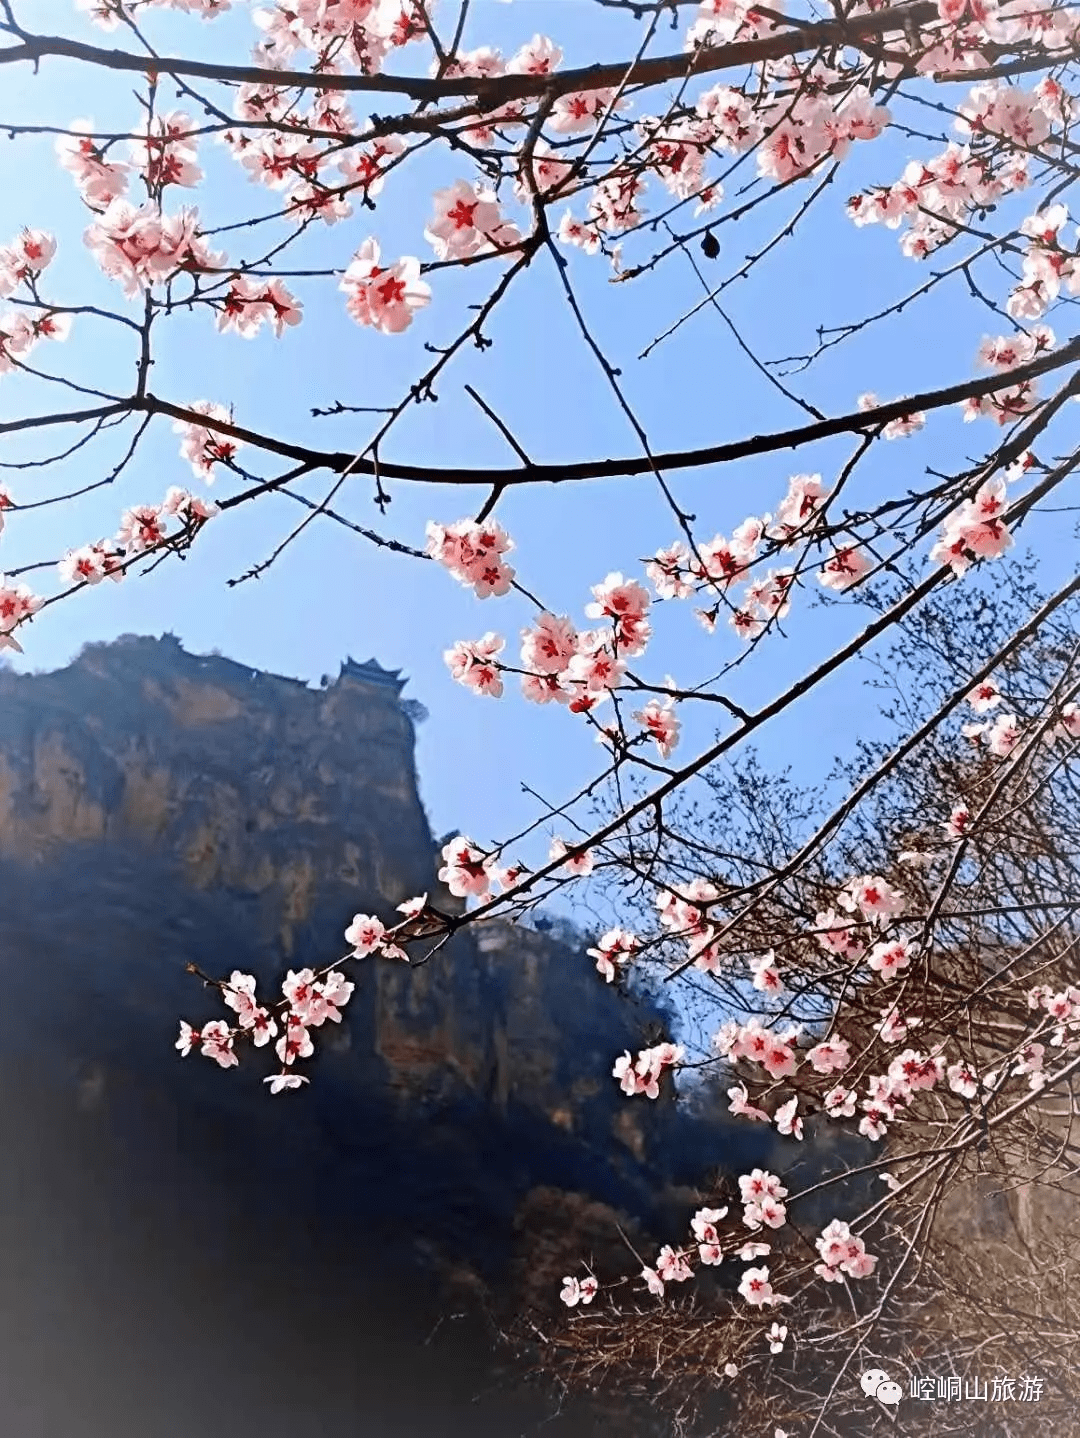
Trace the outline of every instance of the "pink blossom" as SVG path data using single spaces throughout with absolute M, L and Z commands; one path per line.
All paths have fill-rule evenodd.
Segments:
M 106 159 L 104 152 L 89 136 L 94 127 L 91 119 L 73 121 L 69 127 L 70 133 L 57 138 L 55 149 L 61 166 L 73 175 L 86 204 L 95 210 L 104 211 L 113 200 L 124 194 L 127 188 L 128 166 L 124 163 Z
M 667 758 L 678 743 L 681 724 L 674 712 L 674 699 L 668 699 L 662 703 L 658 698 L 652 698 L 644 709 L 633 713 L 633 719 L 642 724 L 653 739 L 662 758 Z
M 948 819 L 943 826 L 948 837 L 958 839 L 965 836 L 971 816 L 970 811 L 965 804 L 961 803 L 954 806 Z
M 302 1022 L 306 1022 L 315 993 L 315 973 L 309 966 L 297 972 L 290 969 L 282 985 L 283 994 L 289 1003 L 292 1015 Z
M 306 1076 L 286 1073 L 281 1073 L 264 1078 L 263 1082 L 270 1085 L 270 1093 L 274 1095 L 286 1090 L 297 1089 L 310 1081 Z
M 759 1199 L 744 1204 L 743 1223 L 751 1229 L 759 1229 L 763 1224 L 772 1228 L 782 1227 L 786 1222 L 786 1206 L 774 1196 L 766 1194 Z
M 614 652 L 610 635 L 603 630 L 588 631 L 579 636 L 579 649 L 569 662 L 562 678 L 563 684 L 574 691 L 579 688 L 600 698 L 605 697 L 622 683 L 626 670 L 626 665 Z
M 255 1001 L 255 992 L 256 980 L 254 976 L 235 970 L 231 974 L 229 983 L 223 991 L 224 1002 L 238 1014 L 242 1028 L 250 1027 L 252 1017 L 258 1006 Z
M 775 954 L 771 950 L 766 953 L 750 960 L 749 964 L 753 986 L 756 990 L 769 994 L 775 994 L 782 991 L 783 985 L 779 972 L 775 964 Z
M 453 185 L 435 192 L 435 215 L 424 232 L 438 259 L 445 262 L 465 259 L 477 254 L 516 246 L 521 240 L 520 232 L 502 219 L 494 191 L 458 179 Z
M 1019 1076 L 1027 1074 L 1034 1075 L 1042 1072 L 1045 1052 L 1045 1046 L 1038 1042 L 1031 1042 L 1021 1049 L 1014 1067 L 1010 1071 L 1012 1076 Z
M 867 958 L 869 967 L 879 973 L 882 979 L 891 980 L 901 970 L 909 966 L 916 946 L 908 939 L 901 938 L 893 941 L 881 942 L 874 946 Z
M 1044 742 L 1051 744 L 1064 739 L 1080 739 L 1080 704 L 1074 701 L 1069 701 L 1060 709 L 1058 720 L 1044 735 Z
M 144 120 L 141 135 L 131 144 L 131 163 L 141 174 L 149 190 L 158 192 L 168 185 L 187 187 L 198 186 L 204 174 L 197 164 L 197 146 L 193 120 L 181 111 L 166 114 L 155 114 L 148 122 Z
M 380 946 L 386 931 L 385 927 L 379 919 L 365 914 L 356 914 L 344 934 L 345 941 L 352 947 L 354 957 L 364 957 L 376 951 Z
M 774 1292 L 770 1281 L 768 1267 L 746 1268 L 739 1285 L 739 1292 L 751 1306 L 771 1305 L 787 1300 Z
M 864 918 L 881 923 L 902 912 L 905 905 L 905 897 L 880 877 L 865 876 L 851 881 L 847 887 L 838 897 L 839 904 L 850 913 L 861 912 Z
M 693 592 L 689 553 L 687 547 L 681 542 L 677 542 L 670 547 L 656 551 L 655 558 L 646 565 L 646 574 L 653 584 L 658 596 L 663 599 L 686 598 Z
M 753 613 L 745 609 L 736 608 L 729 618 L 729 624 L 743 640 L 750 641 L 759 637 L 764 632 L 767 622 L 759 618 Z
M 942 537 L 931 552 L 931 558 L 938 562 L 949 564 L 958 576 L 963 575 L 972 563 L 980 559 L 991 559 L 999 557 L 1014 545 L 1012 536 L 1002 516 L 1005 505 L 1005 480 L 999 475 L 985 482 L 973 499 L 965 500 L 961 506 L 945 518 Z
M 154 548 L 161 542 L 165 534 L 162 511 L 158 506 L 139 505 L 124 511 L 115 542 L 128 554 L 138 554 Z
M 769 1115 L 762 1109 L 749 1104 L 747 1090 L 744 1083 L 726 1090 L 731 1101 L 729 1105 L 729 1111 L 736 1116 L 744 1116 L 757 1121 L 769 1122 Z
M 865 947 L 858 930 L 857 921 L 843 919 L 832 909 L 825 912 L 818 913 L 815 920 L 815 936 L 819 944 L 827 951 L 841 956 L 860 957 Z
M 625 108 L 627 101 L 622 96 L 616 100 L 617 90 L 609 88 L 559 95 L 556 99 L 549 124 L 552 130 L 560 134 L 572 134 L 591 129 L 603 117 L 611 106 L 614 112 Z
M 1001 714 L 990 727 L 986 736 L 988 749 L 997 757 L 1006 758 L 1016 746 L 1020 738 L 1020 725 L 1016 714 Z
M 629 1096 L 633 1096 L 642 1090 L 638 1086 L 638 1077 L 635 1072 L 634 1061 L 627 1049 L 621 1056 L 617 1058 L 612 1072 L 613 1076 L 619 1080 L 622 1092 Z
M 452 648 L 444 651 L 444 658 L 455 680 L 479 694 L 497 698 L 502 696 L 504 688 L 498 665 L 494 662 L 494 658 L 505 646 L 505 640 L 490 630 L 479 641 L 458 641 Z
M 779 505 L 774 520 L 766 532 L 772 537 L 789 542 L 812 527 L 812 523 L 827 495 L 820 475 L 795 475 L 790 479 L 787 493 Z
M 713 884 L 702 878 L 685 885 L 678 885 L 663 889 L 657 896 L 656 901 L 661 925 L 674 934 L 687 936 L 703 933 L 707 925 L 706 906 L 719 897 L 719 892 Z
M 185 528 L 197 528 L 221 512 L 220 507 L 211 501 L 193 495 L 182 487 L 171 486 L 167 492 L 161 506 L 161 515 L 176 517 Z
M 738 1180 L 743 1203 L 755 1202 L 766 1196 L 780 1199 L 787 1196 L 787 1189 L 782 1185 L 778 1176 L 756 1167 L 747 1175 L 740 1176 Z
M 123 577 L 123 571 L 119 566 L 119 557 L 106 550 L 103 542 L 68 551 L 58 565 L 59 574 L 68 583 L 96 584 L 106 577 L 119 582 Z
M 782 1135 L 792 1136 L 798 1140 L 803 1140 L 803 1123 L 802 1118 L 797 1116 L 798 1100 L 797 1095 L 777 1109 L 774 1118 L 777 1129 Z
M 851 1234 L 848 1224 L 834 1218 L 823 1230 L 816 1244 L 824 1264 L 831 1269 L 838 1269 L 852 1278 L 867 1277 L 873 1270 L 877 1260 L 866 1252 L 863 1240 Z
M 622 1091 L 629 1096 L 641 1094 L 655 1100 L 659 1095 L 659 1078 L 665 1068 L 674 1066 L 680 1062 L 685 1054 L 683 1048 L 669 1043 L 664 1043 L 649 1049 L 641 1050 L 636 1061 L 632 1060 L 628 1050 L 616 1060 L 612 1073 L 619 1080 Z
M 176 1049 L 180 1052 L 183 1057 L 188 1056 L 193 1046 L 200 1041 L 200 1032 L 186 1021 L 180 1021 L 180 1033 L 175 1045 Z
M 563 213 L 556 234 L 561 243 L 573 245 L 584 250 L 587 255 L 595 254 L 601 249 L 602 237 L 595 223 L 577 219 L 568 209 Z
M 830 1041 L 824 1041 L 816 1045 L 807 1052 L 806 1058 L 816 1072 L 823 1074 L 839 1073 L 850 1064 L 850 1045 L 846 1039 L 835 1039 Z
M 503 562 L 502 556 L 514 548 L 513 541 L 499 525 L 490 521 L 480 525 L 471 520 L 463 520 L 449 526 L 428 522 L 426 552 L 443 564 L 464 584 L 471 586 L 478 598 L 508 594 L 515 571 Z
M 0 375 L 14 370 L 34 345 L 37 338 L 33 322 L 28 316 L 21 312 L 7 312 L 0 317 Z
M 13 632 L 21 623 L 30 618 L 42 607 L 44 599 L 33 594 L 26 584 L 10 585 L 0 573 L 0 651 L 6 648 L 21 652 L 21 647 L 13 636 Z
M 900 1042 L 906 1037 L 909 1030 L 921 1024 L 921 1019 L 901 1016 L 898 1008 L 894 1005 L 881 1011 L 882 1020 L 877 1029 L 879 1037 L 886 1043 Z
M 601 585 L 593 586 L 594 601 L 585 608 L 589 618 L 610 620 L 613 628 L 615 652 L 619 655 L 635 657 L 644 652 L 650 633 L 650 628 L 645 618 L 651 602 L 648 591 L 635 581 L 626 581 L 620 573 L 611 573 Z
M 917 1050 L 907 1049 L 889 1063 L 888 1077 L 892 1096 L 907 1099 L 916 1092 L 931 1089 L 945 1076 L 945 1063 L 938 1053 L 926 1055 Z M 885 1091 L 883 1086 L 878 1096 L 884 1096 Z
M 855 584 L 873 568 L 872 562 L 857 546 L 846 546 L 837 549 L 819 572 L 818 577 L 822 586 L 838 591 L 843 591 Z
M 887 1131 L 888 1120 L 892 1115 L 885 1110 L 880 1103 L 864 1102 L 862 1106 L 865 1112 L 858 1126 L 859 1133 L 874 1141 L 880 1140 Z
M 301 303 L 291 294 L 282 281 L 274 279 L 265 288 L 261 302 L 267 309 L 269 321 L 279 339 L 282 335 L 286 326 L 297 326 L 302 320 L 303 308 Z
M 553 73 L 562 61 L 563 51 L 547 37 L 536 34 L 517 51 L 506 63 L 506 72 L 510 74 L 531 75 L 545 75 Z
M 85 240 L 105 274 L 119 282 L 127 296 L 133 297 L 170 277 L 182 268 L 210 267 L 213 257 L 208 254 L 197 230 L 198 213 L 194 210 L 182 210 L 177 216 L 165 217 L 157 205 L 149 201 L 137 208 L 122 199 L 114 199 L 85 233 Z M 277 280 L 267 289 L 283 288 Z
M 531 204 L 534 185 L 537 193 L 553 199 L 560 186 L 573 170 L 572 162 L 559 156 L 541 137 L 533 149 L 531 167 L 528 172 L 520 167 L 514 189 L 516 198 L 523 204 Z
M 464 898 L 470 895 L 485 896 L 489 888 L 489 877 L 484 865 L 485 855 L 467 837 L 459 836 L 446 844 L 441 850 L 445 865 L 437 872 L 440 882 L 445 883 L 453 895 Z
M 970 1099 L 976 1096 L 979 1086 L 977 1073 L 965 1062 L 958 1062 L 949 1066 L 947 1071 L 949 1088 L 962 1096 Z
M 227 463 L 233 459 L 241 446 L 237 440 L 191 421 L 177 420 L 173 427 L 174 432 L 182 436 L 180 454 L 191 466 L 196 477 L 209 484 L 214 481 L 213 464 Z M 232 413 L 223 406 L 207 401 L 195 401 L 186 405 L 189 411 L 229 425 L 233 423 Z
M 614 979 L 617 967 L 625 965 L 640 946 L 640 941 L 635 935 L 616 926 L 608 931 L 599 939 L 597 948 L 587 950 L 588 955 L 595 958 L 597 970 L 609 984 Z
M 244 338 L 253 338 L 265 323 L 270 324 L 278 338 L 282 337 L 285 327 L 299 325 L 303 316 L 303 307 L 279 279 L 266 284 L 261 284 L 243 275 L 234 278 L 220 308 L 217 321 L 217 330 L 224 332 L 232 330 Z
M 654 1269 L 646 1267 L 642 1271 L 641 1276 L 646 1282 L 649 1292 L 659 1297 L 663 1297 L 664 1291 L 664 1284 L 658 1273 Z
M 719 1235 L 717 1226 L 727 1215 L 729 1208 L 725 1207 L 717 1209 L 704 1207 L 696 1211 L 691 1221 L 691 1226 L 695 1239 L 702 1244 L 719 1244 Z
M 340 1009 L 349 999 L 356 986 L 347 980 L 339 969 L 332 969 L 322 982 L 314 986 L 314 991 L 309 1007 L 306 1023 L 319 1028 L 327 1019 L 339 1024 L 342 1018 Z
M 656 1272 L 664 1283 L 687 1281 L 693 1277 L 693 1272 L 687 1263 L 685 1254 L 681 1251 L 677 1252 L 669 1245 L 665 1245 L 661 1250 L 656 1263 Z
M 489 855 L 484 862 L 484 866 L 492 883 L 497 884 L 505 892 L 513 888 L 528 871 L 526 867 L 520 863 L 504 865 L 500 861 L 497 855 Z
M 0 298 L 4 298 L 13 293 L 19 284 L 26 280 L 36 279 L 50 264 L 56 253 L 56 239 L 44 230 L 24 228 L 11 244 L 0 248 Z
M 595 1278 L 590 1276 L 580 1281 L 575 1277 L 568 1276 L 563 1278 L 563 1287 L 560 1297 L 563 1303 L 570 1307 L 576 1306 L 580 1302 L 587 1305 L 591 1302 L 599 1288 L 599 1284 Z
M 887 422 L 883 427 L 881 433 L 883 438 L 888 441 L 909 436 L 925 427 L 926 415 L 917 410 Z M 861 411 L 869 411 L 880 407 L 882 402 L 874 393 L 866 393 L 858 396 L 857 405 Z
M 522 629 L 521 661 L 525 667 L 543 674 L 559 674 L 564 670 L 577 651 L 577 633 L 571 621 L 565 616 L 557 616 L 543 612 L 532 629 Z
M 391 264 L 380 266 L 380 247 L 374 239 L 369 238 L 362 243 L 344 274 L 340 287 L 347 296 L 346 306 L 350 314 L 359 324 L 376 328 L 382 333 L 393 334 L 401 333 L 411 325 L 414 311 L 427 305 L 431 297 L 430 287 L 420 280 L 420 261 L 411 257 L 402 258 Z
M 253 1042 L 256 1047 L 264 1047 L 277 1032 L 277 1025 L 266 1009 L 257 1004 L 255 997 L 255 977 L 234 970 L 223 992 L 224 1002 L 237 1013 L 241 1028 L 252 1033 Z
M 594 863 L 594 856 L 592 850 L 585 850 L 567 857 L 565 862 L 562 866 L 563 871 L 575 876 L 587 876 L 593 871 Z M 548 856 L 549 860 L 556 860 L 568 854 L 568 846 L 560 837 L 554 837 L 551 842 Z
M 239 1065 L 233 1049 L 234 1040 L 228 1025 L 222 1020 L 213 1020 L 204 1025 L 201 1034 L 201 1053 L 212 1058 L 223 1068 Z
M 826 1094 L 823 1101 L 825 1110 L 831 1118 L 851 1117 L 855 1115 L 857 1096 L 855 1091 L 841 1086 L 836 1086 Z
M 308 1058 L 315 1050 L 304 1022 L 300 1015 L 294 1011 L 286 1015 L 286 1031 L 274 1047 L 280 1062 L 285 1065 L 290 1065 L 298 1058 Z
M 794 1073 L 798 1065 L 793 1048 L 788 1044 L 770 1035 L 770 1040 L 761 1059 L 763 1065 L 773 1079 L 788 1077 Z

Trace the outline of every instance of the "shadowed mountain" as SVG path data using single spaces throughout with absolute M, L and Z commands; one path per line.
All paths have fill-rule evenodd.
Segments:
M 309 1088 L 272 1098 L 260 1080 L 275 1066 L 268 1051 L 242 1050 L 240 1068 L 225 1072 L 196 1053 L 183 1062 L 173 1049 L 180 1016 L 199 1023 L 227 1012 L 184 968 L 190 960 L 212 976 L 251 971 L 270 994 L 290 967 L 321 966 L 346 952 L 341 933 L 357 910 L 391 918 L 395 904 L 426 890 L 441 908 L 461 907 L 436 881 L 437 852 L 416 788 L 413 721 L 397 675 L 350 661 L 320 690 L 217 658 L 189 656 L 175 639 L 127 638 L 86 648 L 67 669 L 37 676 L 0 671 L 0 1061 L 6 1156 L 2 1172 L 0 1415 L 12 1435 L 169 1438 L 210 1421 L 237 1435 L 499 1435 L 528 1430 L 551 1412 L 536 1394 L 473 1398 L 491 1375 L 486 1339 L 472 1319 L 450 1320 L 447 1294 L 483 1292 L 504 1305 L 527 1293 L 557 1307 L 558 1278 L 586 1255 L 624 1265 L 613 1219 L 665 1242 L 685 1232 L 688 1188 L 709 1169 L 767 1161 L 776 1138 L 720 1119 L 692 1118 L 669 1100 L 627 1102 L 610 1076 L 612 1056 L 657 1032 L 662 1017 L 603 985 L 586 957 L 538 932 L 493 921 L 463 932 L 422 967 L 372 960 L 349 968 L 357 986 L 341 1029 L 321 1028 Z M 595 1418 L 575 1410 L 552 1423 L 551 1433 L 592 1433 Z

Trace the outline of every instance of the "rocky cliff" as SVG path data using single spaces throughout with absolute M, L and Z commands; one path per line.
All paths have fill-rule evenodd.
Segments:
M 748 1159 L 746 1131 L 727 1124 L 688 1127 L 670 1104 L 627 1103 L 610 1077 L 611 1056 L 656 1032 L 658 1016 L 601 984 L 587 958 L 536 932 L 492 922 L 462 933 L 427 966 L 365 963 L 344 1024 L 312 1063 L 312 1088 L 271 1101 L 261 1085 L 265 1054 L 226 1074 L 198 1056 L 182 1064 L 172 1049 L 179 1015 L 199 1022 L 224 1012 L 183 969 L 188 960 L 217 977 L 237 966 L 276 986 L 288 966 L 319 965 L 343 952 L 342 930 L 355 910 L 389 915 L 401 899 L 427 890 L 444 909 L 461 906 L 436 883 L 437 851 L 416 789 L 413 728 L 397 675 L 350 661 L 319 690 L 212 656 L 189 656 L 175 639 L 128 638 L 89 647 L 65 670 L 35 676 L 0 672 L 0 949 L 6 974 L 8 1045 L 70 1077 L 73 1104 L 121 1117 L 126 1097 L 164 1095 L 215 1116 L 241 1150 L 257 1136 L 273 1149 L 295 1141 L 295 1127 L 320 1128 L 319 1163 L 354 1165 L 352 1203 L 397 1240 L 473 1270 L 520 1267 L 520 1245 L 565 1192 L 651 1222 L 686 1221 L 676 1185 L 724 1162 L 736 1140 Z

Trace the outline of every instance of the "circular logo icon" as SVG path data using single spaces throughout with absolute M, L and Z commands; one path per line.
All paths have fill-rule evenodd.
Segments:
M 861 1375 L 860 1382 L 863 1392 L 868 1396 L 877 1396 L 879 1388 L 884 1384 L 891 1383 L 889 1376 L 884 1370 L 874 1368 L 866 1371 Z

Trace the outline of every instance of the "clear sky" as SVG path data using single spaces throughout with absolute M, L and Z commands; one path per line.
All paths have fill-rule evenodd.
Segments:
M 185 562 L 169 561 L 148 577 L 97 586 L 45 611 L 22 634 L 21 670 L 62 666 L 88 641 L 173 630 L 194 653 L 218 649 L 235 660 L 316 683 L 349 655 L 403 669 L 431 717 L 419 734 L 420 786 L 436 834 L 458 829 L 485 843 L 524 826 L 539 813 L 521 782 L 556 802 L 593 774 L 604 757 L 575 715 L 527 704 L 511 685 L 502 702 L 479 698 L 452 682 L 441 655 L 454 641 L 496 630 L 515 643 L 531 609 L 519 595 L 479 601 L 440 567 L 383 551 L 327 520 L 319 520 L 256 582 L 226 584 L 266 557 L 303 512 L 275 495 L 209 524 Z M 306 306 L 304 323 L 281 338 L 218 336 L 205 312 L 162 325 L 151 387 L 173 402 L 207 399 L 234 406 L 238 423 L 332 449 L 364 448 L 374 428 L 371 416 L 312 419 L 312 405 L 395 405 L 424 364 L 423 343 L 449 343 L 502 261 L 431 277 L 433 300 L 405 336 L 385 336 L 353 324 L 333 280 L 289 281 Z M 638 453 L 638 443 L 594 359 L 583 347 L 546 255 L 518 280 L 487 331 L 494 347 L 463 352 L 438 384 L 439 403 L 412 407 L 385 444 L 384 458 L 420 464 L 512 464 L 507 446 L 462 388 L 471 383 L 538 462 Z M 706 309 L 643 361 L 636 358 L 653 337 L 700 298 L 700 284 L 680 254 L 633 284 L 613 284 L 606 261 L 570 252 L 571 275 L 595 335 L 622 371 L 626 391 L 655 449 L 682 449 L 797 425 L 806 417 L 755 371 L 717 315 Z M 928 272 L 901 256 L 894 231 L 855 228 L 842 213 L 845 197 L 869 183 L 895 180 L 907 159 L 937 152 L 934 143 L 895 134 L 854 148 L 835 183 L 759 269 L 724 293 L 725 309 L 762 360 L 812 349 L 817 326 L 856 320 L 913 290 Z M 550 608 L 582 624 L 590 587 L 615 569 L 640 579 L 644 560 L 677 537 L 654 479 L 638 478 L 510 492 L 495 513 L 515 539 L 518 578 Z M 849 411 L 865 389 L 888 399 L 972 377 L 978 340 L 1002 325 L 972 302 L 959 276 L 902 315 L 839 346 L 790 384 L 827 413 Z M 136 317 L 138 308 L 101 274 L 80 239 L 90 216 L 54 158 L 52 137 L 23 137 L 0 144 L 0 244 L 25 223 L 54 231 L 61 248 L 44 290 L 59 303 L 101 303 Z M 167 421 L 155 421 L 123 479 L 75 502 L 12 517 L 0 542 L 0 569 L 10 569 L 114 532 L 124 506 L 160 500 L 173 483 L 197 488 Z M 290 264 L 344 266 L 362 239 L 375 234 L 387 255 L 431 256 L 423 234 L 435 186 L 474 176 L 462 158 L 429 152 L 389 178 L 376 209 L 306 235 Z M 793 472 L 820 471 L 829 482 L 854 446 L 850 436 L 800 452 L 674 475 L 670 483 L 703 537 L 775 508 Z M 514 49 L 540 29 L 565 47 L 567 65 L 630 55 L 638 33 L 633 22 L 580 0 L 477 0 L 464 43 Z M 36 76 L 24 68 L 0 71 L 0 125 L 93 118 L 98 127 L 134 125 L 138 111 L 129 80 L 52 60 Z M 766 756 L 815 779 L 872 724 L 873 698 L 846 676 L 803 705 L 761 743 Z M 867 611 L 848 602 L 824 610 L 805 592 L 786 626 L 734 679 L 731 692 L 744 704 L 762 703 L 867 621 Z M 997 442 L 989 420 L 963 427 L 956 412 L 933 417 L 922 435 L 877 447 L 856 483 L 859 497 L 894 493 Z M 656 606 L 654 645 L 638 667 L 652 682 L 699 683 L 737 653 L 741 642 L 722 624 L 710 638 L 685 604 Z M 353 478 L 335 502 L 349 518 L 420 548 L 428 518 L 448 522 L 476 512 L 483 493 L 393 484 L 391 513 L 379 516 L 369 479 Z M 81 316 L 65 353 L 37 349 L 34 358 L 80 382 L 126 392 L 134 380 L 134 334 Z M 206 184 L 173 200 L 197 203 L 210 226 L 226 226 L 273 210 L 276 196 L 250 183 L 221 145 L 201 142 Z M 155 11 L 146 21 L 161 50 L 245 60 L 254 33 L 246 5 L 213 24 Z M 123 451 L 131 428 L 107 436 L 55 467 L 0 471 L 21 502 L 66 492 L 105 476 Z M 722 254 L 705 269 L 714 284 L 776 233 L 794 208 L 790 194 L 717 231 Z M 15 6 L 24 23 L 112 45 L 65 0 L 23 0 Z M 67 405 L 72 397 L 16 375 L 0 376 L 0 420 Z M 1053 569 L 1070 561 L 1071 518 L 1047 516 L 1030 525 Z M 684 707 L 683 762 L 712 739 L 716 706 Z M 43 458 L 56 439 L 0 440 L 3 463 Z M 257 254 L 255 232 L 243 230 L 219 236 L 234 261 Z M 749 165 L 732 177 L 721 216 L 752 177 Z M 428 52 L 412 46 L 395 66 L 425 67 Z M 303 487 L 320 499 L 330 481 L 322 475 Z M 665 30 L 656 49 L 674 50 L 682 37 Z M 29 579 L 51 594 L 54 570 Z M 657 210 L 667 196 L 655 185 L 646 203 Z M 256 233 L 280 238 L 285 226 L 275 221 Z

